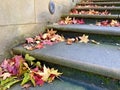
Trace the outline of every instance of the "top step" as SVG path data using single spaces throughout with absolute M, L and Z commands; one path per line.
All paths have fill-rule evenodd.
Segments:
M 111 2 L 111 0 L 85 0 L 83 1 L 95 2 Z M 115 1 L 120 2 L 120 0 L 114 0 L 114 2 L 117 2 Z
M 120 10 L 120 7 L 76 7 L 73 9 L 80 10 L 91 10 L 89 9 L 94 10 L 92 9 L 97 10 L 109 10 L 114 11 L 112 10 L 116 11 Z M 119 12 L 118 11 L 118 13 L 119 13 Z
M 77 5 L 87 5 L 91 4 L 98 5 L 120 5 L 120 2 L 84 2 L 80 3 L 77 3 Z
M 83 0 L 86 2 L 111 2 L 111 0 Z M 120 2 L 120 0 L 114 0 L 114 2 Z

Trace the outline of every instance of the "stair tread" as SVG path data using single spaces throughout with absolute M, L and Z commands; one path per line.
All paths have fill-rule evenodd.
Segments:
M 120 16 L 116 14 L 112 15 L 114 14 L 110 15 L 92 15 L 80 14 L 65 14 L 60 17 L 67 17 L 67 16 L 71 17 L 84 18 L 93 18 L 98 19 L 96 18 L 103 19 L 119 19 L 120 17 Z
M 20 46 L 13 48 L 13 52 L 19 54 L 23 54 L 27 53 L 35 57 L 40 60 L 44 60 L 45 61 L 62 65 L 67 66 L 73 68 L 79 69 L 85 71 L 87 71 L 103 75 L 108 76 L 115 78 L 120 79 L 120 51 L 118 46 L 114 46 L 102 44 L 98 45 L 87 43 L 89 44 L 79 43 L 75 43 L 71 45 L 67 45 L 64 43 L 59 43 L 52 46 L 47 46 L 47 47 L 40 50 L 37 50 L 29 51 L 25 49 L 21 46 Z
M 80 10 L 84 10 L 88 9 L 89 11 L 89 9 L 100 10 L 120 10 L 120 7 L 75 7 L 75 9 Z
M 106 1 L 110 2 L 109 1 L 111 2 L 111 0 L 90 0 L 94 2 L 100 2 L 98 1 L 103 2 L 108 2 Z M 113 0 L 118 2 L 120 0 Z
M 94 4 L 99 5 L 97 4 L 101 5 L 100 4 L 108 5 L 112 5 L 116 4 L 119 5 L 120 3 L 120 2 L 86 2 L 82 3 L 76 3 L 79 4 Z
M 72 25 L 49 25 L 46 27 L 51 28 L 57 29 L 61 31 L 68 31 L 77 32 L 90 33 L 100 34 L 113 35 L 120 35 L 120 28 L 119 27 L 115 27 L 103 26 L 89 25 L 83 24 L 85 25 L 74 24 L 70 24 Z
M 105 89 L 91 84 L 87 84 L 87 83 L 80 81 L 82 82 L 77 82 L 73 80 L 70 80 L 70 78 L 62 77 L 61 76 L 61 80 L 58 80 L 58 79 L 54 81 L 50 84 L 44 83 L 46 84 L 42 86 L 30 87 L 29 90 L 107 90 Z M 24 90 L 26 89 L 22 89 L 20 85 L 16 84 L 16 86 L 15 84 L 13 88 L 12 86 L 9 90 Z

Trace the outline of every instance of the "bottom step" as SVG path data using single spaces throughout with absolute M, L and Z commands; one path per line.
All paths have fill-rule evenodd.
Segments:
M 46 84 L 43 86 L 42 87 L 38 86 L 29 88 L 29 90 L 108 90 L 106 89 L 95 86 L 91 84 L 92 85 L 82 82 L 78 82 L 80 83 L 73 81 L 75 80 L 71 80 L 67 78 L 63 77 L 62 80 L 64 81 L 56 80 L 52 83 L 50 84 Z M 22 86 L 16 85 L 10 89 L 8 90 L 24 90 L 20 87 Z
M 120 85 L 118 80 L 116 80 L 109 78 L 94 74 L 93 73 L 85 72 L 75 69 L 66 67 L 59 65 L 45 62 L 41 61 L 41 63 L 46 65 L 50 67 L 57 68 L 59 71 L 63 73 L 63 75 L 54 81 L 50 84 L 45 83 L 42 87 L 38 86 L 34 87 L 30 87 L 29 90 L 120 90 Z M 17 84 L 15 85 L 8 90 L 24 90 L 26 89 L 22 89 L 20 85 L 21 84 Z
M 36 59 L 41 60 L 52 63 L 65 66 L 72 68 L 73 68 L 77 69 L 94 73 L 110 77 L 117 79 L 120 79 L 120 51 L 118 46 L 107 45 L 103 44 L 98 45 L 87 43 L 89 44 L 79 43 L 75 43 L 71 45 L 66 45 L 66 43 L 60 43 L 50 46 L 45 46 L 47 47 L 39 50 L 37 50 L 29 51 L 25 49 L 21 46 L 15 47 L 13 50 L 14 53 L 17 54 L 25 54 L 27 53 L 35 57 Z

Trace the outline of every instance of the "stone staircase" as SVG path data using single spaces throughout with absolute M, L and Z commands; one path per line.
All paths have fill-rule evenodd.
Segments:
M 85 43 L 73 43 L 72 45 L 68 45 L 67 46 L 65 42 L 58 43 L 51 46 L 46 46 L 46 48 L 29 51 L 23 48 L 22 45 L 16 46 L 18 47 L 13 48 L 13 52 L 16 54 L 21 54 L 25 55 L 27 53 L 42 61 L 50 66 L 58 68 L 59 70 L 63 72 L 63 76 L 61 77 L 62 81 L 58 80 L 57 80 L 50 85 L 47 85 L 47 84 L 42 87 L 30 88 L 30 90 L 82 90 L 120 90 L 120 87 L 118 83 L 118 80 L 120 80 L 120 31 L 120 27 L 103 26 L 99 26 L 95 25 L 97 23 L 95 22 L 100 22 L 104 20 L 116 20 L 120 21 L 120 14 L 119 16 L 120 10 L 120 2 L 119 0 L 115 0 L 111 2 L 111 0 L 89 0 L 89 3 L 87 0 L 83 0 L 75 6 L 84 5 L 82 6 L 91 5 L 97 5 L 102 7 L 77 7 L 73 8 L 74 11 L 74 9 L 80 12 L 80 11 L 85 10 L 83 11 L 93 10 L 93 9 L 98 11 L 101 12 L 106 10 L 112 14 L 108 15 L 102 15 L 72 14 L 66 14 L 61 16 L 62 20 L 68 16 L 71 18 L 82 19 L 85 21 L 85 24 L 68 24 L 64 25 L 54 24 L 47 25 L 47 28 L 51 28 L 56 29 L 58 33 L 63 35 L 66 38 L 70 38 L 85 34 L 90 36 L 89 37 L 89 38 L 100 42 L 100 44 L 98 45 L 91 43 L 83 44 Z M 11 89 L 12 90 L 16 90 L 20 86 L 16 86 Z M 107 82 L 109 83 L 104 83 Z

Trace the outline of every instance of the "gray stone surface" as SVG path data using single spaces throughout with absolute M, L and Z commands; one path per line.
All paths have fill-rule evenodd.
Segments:
M 76 8 L 74 9 L 81 10 L 87 10 L 91 9 L 98 10 L 116 10 L 114 11 L 119 10 L 120 10 L 120 7 L 114 7 L 108 6 L 110 7 L 98 7 L 100 8 L 96 7 L 82 7 Z
M 21 53 L 23 54 L 27 53 L 35 57 L 40 60 L 44 60 L 45 61 L 62 65 L 67 66 L 73 68 L 79 69 L 85 71 L 91 72 L 102 75 L 108 76 L 114 78 L 120 79 L 120 51 L 117 46 L 105 45 L 99 44 L 101 45 L 89 44 L 80 43 L 69 45 L 64 44 L 66 43 L 59 43 L 52 46 L 49 46 L 45 48 L 40 50 L 36 50 L 30 51 L 23 49 L 24 48 L 20 46 L 13 49 L 14 53 L 21 54 Z
M 103 26 L 89 25 L 76 25 L 73 24 L 69 25 L 48 25 L 48 28 L 52 28 L 56 29 L 60 31 L 68 31 L 77 32 L 90 33 L 100 34 L 111 35 L 115 35 L 119 36 L 120 34 L 120 28 L 118 27 L 109 27 Z
M 34 7 L 34 0 L 8 0 L 10 1 L 6 0 L 0 0 L 1 4 L 0 2 L 0 14 L 1 12 L 0 17 L 0 25 L 4 25 L 15 24 L 20 24 L 33 23 L 35 22 Z
M 118 14 L 106 15 L 93 15 L 79 14 L 70 14 L 72 15 L 68 14 L 65 14 L 60 17 L 65 17 L 69 16 L 69 17 L 82 18 L 87 18 L 100 19 L 106 19 L 104 20 L 109 19 L 119 19 L 120 18 Z
M 111 0 L 90 0 L 96 2 L 97 2 L 101 1 L 99 2 L 104 2 L 102 1 L 107 2 L 111 2 Z M 113 0 L 116 1 L 120 1 L 118 0 Z
M 70 78 L 64 78 L 66 77 L 62 78 L 61 80 L 56 80 L 49 84 L 46 84 L 46 83 L 42 86 L 30 87 L 29 90 L 107 90 L 107 89 L 96 86 L 92 84 L 85 83 L 80 81 L 78 82 L 79 81 L 75 82 L 74 80 L 70 80 Z M 20 87 L 22 86 L 20 86 L 17 84 L 18 85 L 13 85 L 15 86 L 9 89 L 10 90 L 24 90 Z
M 112 2 L 90 2 L 78 3 L 81 4 L 90 4 L 103 5 L 120 5 L 120 2 L 115 1 L 117 2 L 113 1 L 110 1 Z
M 34 36 L 35 35 L 41 32 L 43 32 L 44 28 L 44 25 L 42 24 L 29 24 L 27 25 L 16 25 L 6 26 L 0 27 L 0 60 L 1 62 L 4 58 L 8 57 L 9 53 L 10 53 L 11 49 L 12 48 L 21 43 L 25 42 L 25 38 L 28 37 Z

